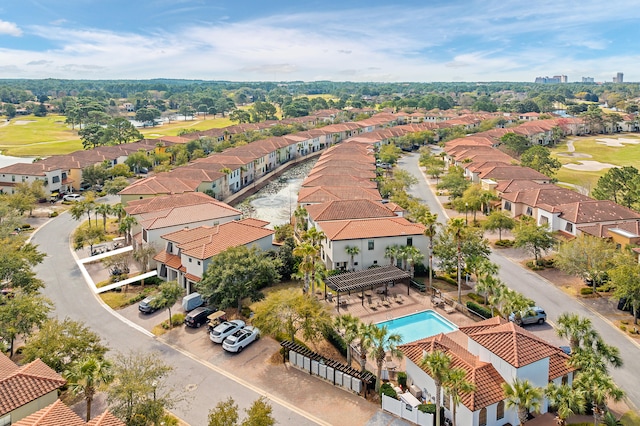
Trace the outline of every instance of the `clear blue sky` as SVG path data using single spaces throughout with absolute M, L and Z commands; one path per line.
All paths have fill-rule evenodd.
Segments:
M 617 72 L 625 72 L 625 81 L 640 81 L 640 55 L 637 48 L 640 37 L 640 8 L 636 0 L 552 0 L 469 0 L 390 0 L 295 1 L 267 0 L 1 0 L 0 5 L 0 78 L 136 79 L 161 78 L 249 81 L 259 80 L 414 81 L 533 81 L 536 76 L 568 75 L 570 81 L 578 81 L 584 76 L 594 77 L 598 81 L 610 81 Z

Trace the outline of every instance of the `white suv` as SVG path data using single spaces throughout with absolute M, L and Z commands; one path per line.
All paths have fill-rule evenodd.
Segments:
M 543 324 L 546 320 L 547 316 L 545 311 L 541 308 L 536 306 L 530 308 L 526 313 L 519 318 L 516 317 L 515 313 L 513 313 L 509 316 L 509 320 L 519 325 L 536 324 Z
M 75 194 L 71 193 L 73 194 L 67 194 L 63 196 L 63 200 L 66 201 L 82 201 L 86 198 L 79 194 Z

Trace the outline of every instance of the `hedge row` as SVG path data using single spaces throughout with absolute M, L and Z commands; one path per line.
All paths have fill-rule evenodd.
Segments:
M 491 310 L 477 304 L 477 303 L 470 301 L 468 301 L 466 305 L 468 309 L 476 313 L 485 318 L 490 318 L 493 316 Z

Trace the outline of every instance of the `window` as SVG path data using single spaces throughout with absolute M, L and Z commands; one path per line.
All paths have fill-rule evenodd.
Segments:
M 526 214 L 529 216 L 532 216 L 533 214 L 532 208 L 529 205 L 526 210 Z
M 60 177 L 58 176 L 52 176 L 52 181 L 53 183 L 57 183 L 60 182 Z
M 170 252 L 170 254 L 173 250 L 173 244 L 172 242 L 168 242 L 167 247 L 167 252 Z
M 368 250 L 374 250 L 374 240 L 368 240 Z
M 197 262 L 197 265 L 201 265 L 201 261 L 199 259 Z
M 192 263 L 192 258 L 189 257 L 188 260 L 189 263 Z
M 479 416 L 479 426 L 486 426 L 487 424 L 487 410 L 486 408 L 482 408 L 480 411 Z
M 564 375 L 562 378 L 562 385 L 568 385 L 568 375 Z
M 408 236 L 407 241 L 406 245 L 408 246 L 412 246 L 413 244 L 413 239 L 412 237 L 409 237 Z
M 145 229 L 143 229 L 143 233 L 142 238 L 144 242 L 148 242 L 148 231 Z
M 544 216 L 541 216 L 540 219 L 541 224 L 544 225 L 548 224 L 549 222 L 548 217 Z
M 573 224 L 571 223 L 567 223 L 565 227 L 565 231 L 569 232 L 573 232 Z
M 509 201 L 505 201 L 504 206 L 504 210 L 511 211 L 511 202 Z
M 496 408 L 496 419 L 499 420 L 503 419 L 504 417 L 504 410 L 505 406 L 504 401 L 499 401 Z

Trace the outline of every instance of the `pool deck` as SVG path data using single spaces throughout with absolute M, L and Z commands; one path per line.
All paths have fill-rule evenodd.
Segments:
M 343 305 L 344 295 L 340 296 L 341 304 L 338 311 L 335 295 L 332 302 L 324 301 L 329 307 L 334 315 L 350 314 L 358 318 L 365 323 L 376 323 L 427 310 L 433 310 L 454 324 L 459 327 L 474 324 L 475 320 L 458 311 L 446 310 L 440 306 L 434 306 L 428 293 L 422 293 L 412 288 L 407 296 L 407 285 L 397 285 L 387 289 L 391 300 L 399 293 L 402 297 L 402 303 L 392 301 L 388 305 L 378 306 L 377 301 L 381 300 L 381 296 L 373 292 L 372 296 L 373 306 L 369 306 L 367 298 L 363 300 L 360 293 L 352 293 L 348 298 L 347 303 Z M 467 337 L 459 330 L 448 334 L 451 338 L 463 347 L 467 348 Z M 405 371 L 404 360 L 393 359 L 391 371 Z M 367 368 L 374 372 L 376 368 L 371 359 L 367 360 Z M 458 297 L 454 294 L 447 294 L 449 299 Z

